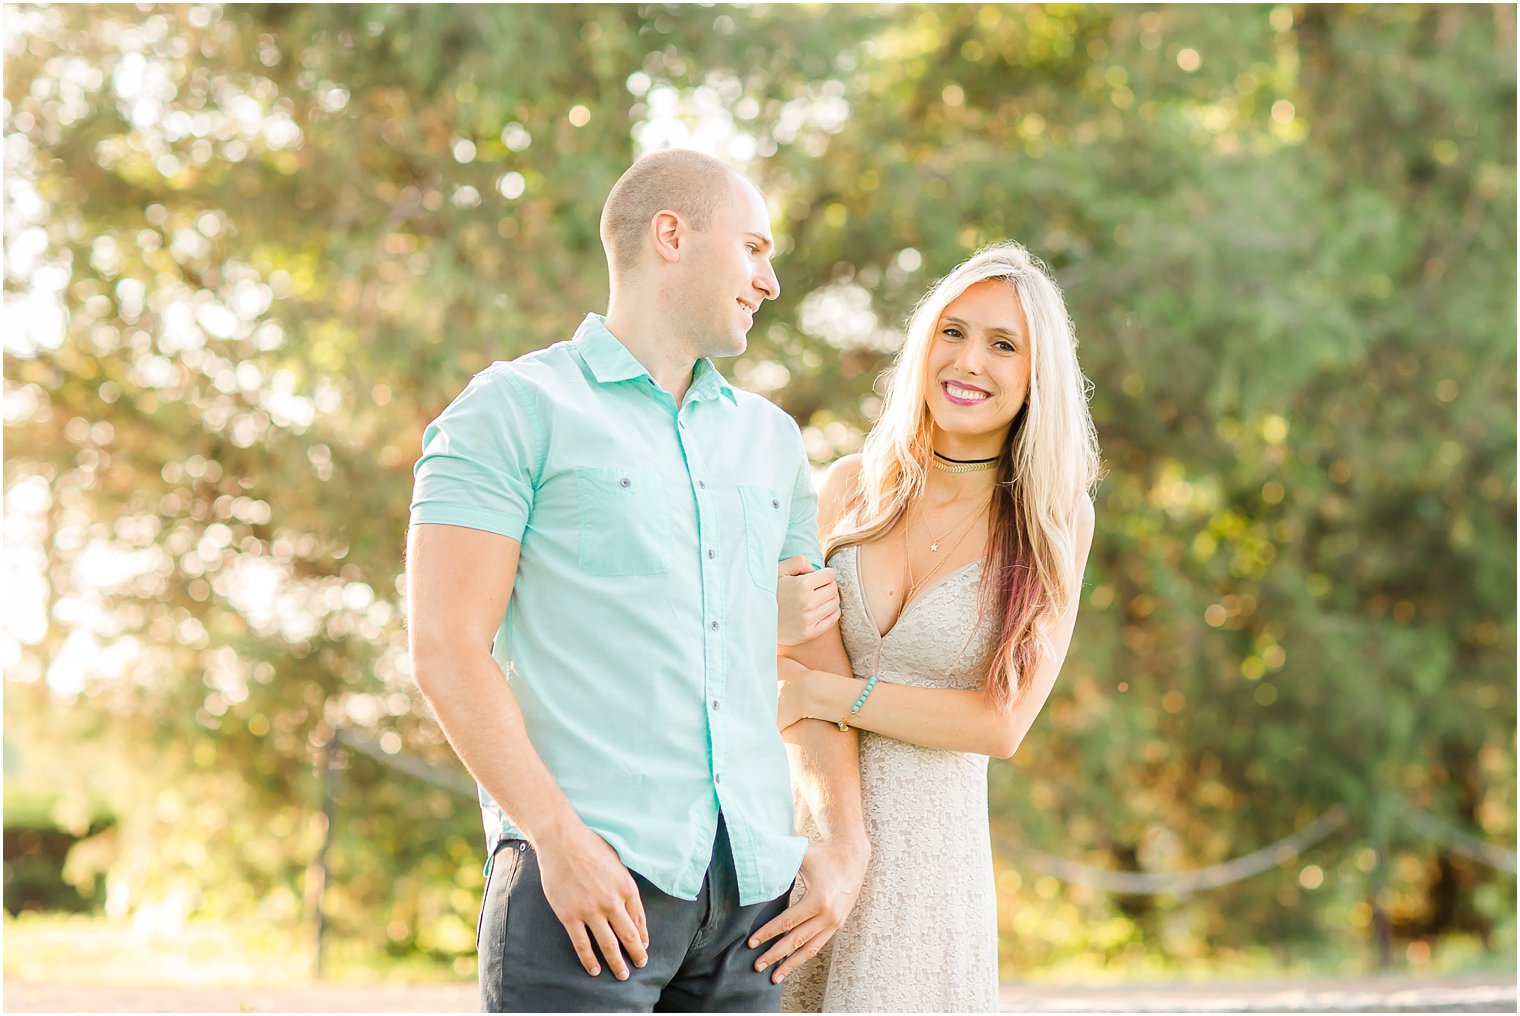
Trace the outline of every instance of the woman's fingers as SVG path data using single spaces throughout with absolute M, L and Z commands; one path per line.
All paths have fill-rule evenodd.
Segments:
M 810 587 L 815 591 L 835 585 L 835 571 L 831 568 L 823 568 L 809 574 L 804 581 L 810 582 Z
M 815 637 L 821 634 L 838 622 L 841 616 L 840 608 L 836 605 L 816 626 L 813 633 Z
M 813 610 L 837 604 L 839 600 L 838 588 L 834 582 L 830 581 L 821 587 L 808 593 L 804 599 L 804 607 L 809 610 Z
M 840 617 L 840 604 L 836 601 L 831 604 L 827 604 L 810 613 L 806 618 L 808 631 L 810 638 L 815 637 L 828 629 Z
M 839 596 L 833 570 L 828 568 L 802 573 L 788 572 L 790 561 L 781 565 L 782 574 L 778 582 L 778 641 L 787 645 L 797 645 L 811 640 L 824 632 L 838 619 Z

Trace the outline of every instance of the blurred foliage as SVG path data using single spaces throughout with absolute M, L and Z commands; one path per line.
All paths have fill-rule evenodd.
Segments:
M 116 820 L 102 801 L 90 808 L 86 799 L 64 792 L 27 789 L 8 780 L 4 795 L 4 911 L 11 916 L 26 912 L 79 912 L 97 909 L 103 895 L 94 884 L 76 884 L 64 878 L 66 856 L 80 840 L 103 836 Z
M 1001 864 L 1005 973 L 1084 957 L 1210 959 L 1272 947 L 1287 960 L 1364 942 L 1377 903 L 1413 961 L 1444 936 L 1513 941 L 1515 881 L 1415 837 L 1397 816 L 1412 805 L 1501 845 L 1515 842 L 1515 44 L 1513 7 L 1166 6 L 194 6 L 8 7 L 6 51 L 6 528 L 20 574 L 35 564 L 38 601 L 7 621 L 6 738 L 24 776 L 111 801 L 120 824 L 72 850 L 67 874 L 82 887 L 105 878 L 108 914 L 195 912 L 293 924 L 307 918 L 306 869 L 319 841 L 317 762 L 334 723 L 351 724 L 439 765 L 452 757 L 407 675 L 398 589 L 411 474 L 423 427 L 480 367 L 566 337 L 607 295 L 596 226 L 602 197 L 639 151 L 671 143 L 705 146 L 745 167 L 773 201 L 784 291 L 727 373 L 795 414 L 817 464 L 858 448 L 902 319 L 928 284 L 983 242 L 1012 236 L 1046 259 L 1068 294 L 1107 464 L 1078 634 L 1060 685 L 1017 760 L 994 767 L 993 820 L 1005 834 L 1094 866 L 1165 871 L 1207 865 L 1257 848 L 1343 802 L 1354 822 L 1280 871 L 1190 898 L 1106 896 Z M 470 968 L 482 846 L 474 805 L 345 752 L 328 902 L 339 939 Z

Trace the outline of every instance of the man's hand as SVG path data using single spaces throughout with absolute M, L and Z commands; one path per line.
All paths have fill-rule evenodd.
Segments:
M 646 966 L 649 939 L 645 914 L 635 880 L 606 841 L 583 825 L 537 850 L 544 896 L 569 935 L 582 966 L 592 977 L 600 974 L 600 966 L 590 944 L 593 937 L 617 980 L 625 980 L 630 976 L 619 945 L 620 941 L 637 968 Z
M 829 568 L 815 570 L 805 557 L 797 556 L 780 563 L 777 590 L 778 612 L 778 643 L 785 645 L 800 645 L 818 637 L 840 618 L 840 601 L 833 570 Z
M 860 845 L 811 842 L 798 875 L 805 892 L 798 901 L 763 927 L 748 941 L 752 949 L 771 939 L 781 937 L 756 961 L 755 970 L 763 971 L 778 961 L 784 961 L 771 976 L 772 983 L 779 983 L 796 968 L 817 954 L 842 925 L 854 906 L 864 879 L 870 853 L 868 845 Z

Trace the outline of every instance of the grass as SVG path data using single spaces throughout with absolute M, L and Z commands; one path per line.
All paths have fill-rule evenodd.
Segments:
M 40 983 L 82 983 L 102 985 L 170 985 L 191 987 L 289 985 L 310 983 L 314 948 L 310 929 L 192 919 L 171 933 L 91 915 L 25 914 L 4 919 L 4 977 Z M 379 950 L 346 940 L 328 941 L 323 981 L 339 983 L 456 983 L 474 976 L 473 957 L 460 965 L 419 957 L 392 957 Z
M 171 933 L 92 915 L 25 914 L 18 918 L 4 917 L 4 977 L 38 983 L 200 987 L 301 985 L 311 983 L 312 937 L 309 929 L 192 919 Z M 1369 956 L 1320 954 L 1313 960 L 1286 963 L 1272 952 L 1261 950 L 1249 954 L 1180 964 L 1145 955 L 1108 963 L 1077 959 L 1061 961 L 1036 970 L 1007 972 L 1012 980 L 1024 983 L 1102 985 L 1188 981 L 1327 978 L 1373 974 Z M 473 956 L 447 962 L 422 956 L 394 957 L 357 941 L 330 940 L 323 981 L 344 985 L 458 983 L 474 977 Z M 1485 951 L 1475 939 L 1455 938 L 1444 941 L 1421 963 L 1402 955 L 1390 973 L 1424 976 L 1513 973 L 1515 965 L 1513 945 L 1496 942 L 1494 951 Z
M 129 922 L 115 922 L 95 915 L 24 915 L 4 920 L 4 977 L 51 983 L 214 985 L 287 982 L 305 977 L 310 963 L 290 939 L 222 923 L 192 922 L 172 936 L 135 927 Z
M 1283 951 L 1264 948 L 1181 961 L 1154 953 L 1138 953 L 1116 960 L 1105 960 L 1101 956 L 1065 958 L 1028 970 L 1003 969 L 1004 981 L 1050 985 L 1122 985 L 1128 983 L 1161 983 L 1225 981 L 1338 979 L 1383 974 L 1433 978 L 1449 976 L 1515 974 L 1517 965 L 1512 928 L 1496 934 L 1489 950 L 1474 936 L 1452 935 L 1428 950 L 1396 946 L 1389 969 L 1379 971 L 1370 945 L 1353 949 L 1324 945 L 1286 957 Z

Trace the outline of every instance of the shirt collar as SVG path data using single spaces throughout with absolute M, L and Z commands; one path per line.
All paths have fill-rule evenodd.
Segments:
M 704 357 L 698 361 L 695 368 L 691 391 L 692 397 L 698 399 L 708 399 L 720 394 L 724 396 L 732 403 L 736 404 L 737 400 L 733 389 L 709 358 Z
M 582 322 L 574 335 L 573 342 L 598 382 L 606 384 L 648 377 L 648 372 L 622 343 L 606 328 L 604 315 L 590 313 Z M 696 363 L 690 393 L 691 397 L 698 400 L 711 398 L 720 393 L 736 404 L 735 392 L 709 358 L 702 358 Z

